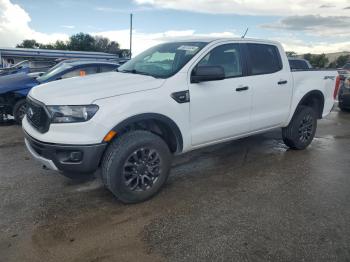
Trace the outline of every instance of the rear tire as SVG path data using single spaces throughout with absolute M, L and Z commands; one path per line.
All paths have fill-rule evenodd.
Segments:
M 313 108 L 305 106 L 299 106 L 296 111 L 291 121 L 288 126 L 282 129 L 282 137 L 285 144 L 292 149 L 296 150 L 300 150 L 304 149 L 309 146 L 313 139 L 314 138 L 317 126 L 317 117 L 315 112 Z
M 17 101 L 14 106 L 13 111 L 13 115 L 14 119 L 17 124 L 21 125 L 23 119 L 26 113 L 26 100 L 24 99 L 20 99 L 22 100 Z
M 172 156 L 168 146 L 162 138 L 150 132 L 141 130 L 136 130 L 125 133 L 110 144 L 102 160 L 102 178 L 105 185 L 119 200 L 125 203 L 136 203 L 144 201 L 155 195 L 162 187 L 167 180 L 170 169 Z

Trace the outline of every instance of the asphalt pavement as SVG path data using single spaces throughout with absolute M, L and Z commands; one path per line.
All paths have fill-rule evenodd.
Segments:
M 43 170 L 30 156 L 24 147 L 22 129 L 16 125 L 0 126 L 0 261 L 85 261 L 256 261 L 350 261 L 350 114 L 335 110 L 326 118 L 318 122 L 319 127 L 313 143 L 306 151 L 289 151 L 281 140 L 280 132 L 276 131 L 206 148 L 177 157 L 167 184 L 160 194 L 146 202 L 134 205 L 123 205 L 100 184 L 99 173 L 85 180 L 74 181 L 50 171 Z

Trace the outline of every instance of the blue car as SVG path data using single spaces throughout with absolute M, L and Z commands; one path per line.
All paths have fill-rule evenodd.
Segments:
M 14 74 L 23 72 L 24 73 L 30 73 L 29 62 L 30 61 L 25 60 L 11 67 L 7 68 L 0 68 L 0 76 L 2 76 Z
M 7 115 L 12 115 L 17 123 L 21 123 L 26 111 L 26 97 L 31 89 L 36 86 L 45 83 L 57 80 L 73 77 L 112 71 L 116 70 L 118 67 L 118 63 L 95 61 L 73 60 L 71 61 L 64 61 L 56 65 L 39 77 L 35 77 L 29 74 L 23 72 L 2 76 L 0 76 L 0 121 L 6 119 Z

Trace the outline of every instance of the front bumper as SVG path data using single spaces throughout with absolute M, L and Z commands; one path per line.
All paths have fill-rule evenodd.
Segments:
M 98 169 L 101 159 L 107 145 L 106 143 L 103 143 L 91 145 L 67 145 L 46 143 L 36 140 L 26 133 L 25 134 L 25 143 L 28 150 L 30 152 L 34 159 L 41 163 L 45 168 L 66 173 L 75 173 L 79 174 L 92 173 Z

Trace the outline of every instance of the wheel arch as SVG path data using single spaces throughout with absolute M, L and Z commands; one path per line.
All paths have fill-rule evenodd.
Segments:
M 303 96 L 298 104 L 295 109 L 293 115 L 294 117 L 294 115 L 297 110 L 301 105 L 313 107 L 317 115 L 318 119 L 321 119 L 322 117 L 324 108 L 325 100 L 323 93 L 319 90 L 313 90 L 311 91 L 310 91 Z
M 173 120 L 166 116 L 158 113 L 143 113 L 128 118 L 124 120 L 115 126 L 112 130 L 117 131 L 117 136 L 130 130 L 148 130 L 162 137 L 168 145 L 172 153 L 178 153 L 182 152 L 183 148 L 183 137 L 179 128 L 177 124 Z

